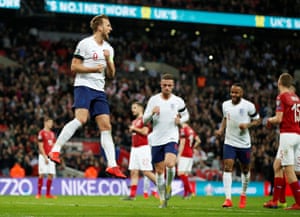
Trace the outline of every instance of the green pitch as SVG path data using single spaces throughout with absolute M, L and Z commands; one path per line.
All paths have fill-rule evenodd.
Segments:
M 33 196 L 0 196 L 0 217 L 52 217 L 59 216 L 63 217 L 112 216 L 116 216 L 121 217 L 126 216 L 130 217 L 147 216 L 157 216 L 162 217 L 166 216 L 179 217 L 190 217 L 194 216 L 201 217 L 211 217 L 215 216 L 222 217 L 244 217 L 249 216 L 253 217 L 294 216 L 299 216 L 300 211 L 288 211 L 280 209 L 267 209 L 262 207 L 262 204 L 270 198 L 268 197 L 247 197 L 247 207 L 244 209 L 238 209 L 238 197 L 233 198 L 234 207 L 228 209 L 220 207 L 224 199 L 223 197 L 206 196 L 202 197 L 198 196 L 194 197 L 190 200 L 183 200 L 180 196 L 175 196 L 170 199 L 167 208 L 163 209 L 158 209 L 159 200 L 152 197 L 146 200 L 142 196 L 138 196 L 135 201 L 125 201 L 119 196 L 60 196 L 56 199 L 44 199 L 46 198 L 37 199 Z M 290 206 L 293 202 L 293 198 L 288 197 L 288 202 Z

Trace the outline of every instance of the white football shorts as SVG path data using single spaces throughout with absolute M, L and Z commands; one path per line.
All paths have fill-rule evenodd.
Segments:
M 294 169 L 296 172 L 300 172 L 300 135 L 299 135 L 295 133 L 280 133 L 279 146 L 277 153 L 276 158 L 280 158 L 282 166 L 293 165 L 294 165 Z
M 152 171 L 153 169 L 153 167 L 151 162 L 152 158 L 151 153 L 151 149 L 149 145 L 143 145 L 145 146 L 135 147 L 131 147 L 129 165 L 128 169 L 131 170 Z
M 38 170 L 39 174 L 51 174 L 55 175 L 56 173 L 55 163 L 49 159 L 48 160 L 48 164 L 46 164 L 44 157 L 40 154 L 39 153 L 38 164 Z
M 190 173 L 192 170 L 193 162 L 193 158 L 185 157 L 179 157 L 178 166 L 177 168 L 178 172 L 185 172 Z

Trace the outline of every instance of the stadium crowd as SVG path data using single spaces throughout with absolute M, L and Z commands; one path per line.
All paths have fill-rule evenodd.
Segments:
M 240 34 L 210 34 L 197 36 L 192 32 L 182 30 L 171 36 L 167 30 L 158 29 L 148 32 L 141 30 L 133 30 L 113 23 L 114 29 L 111 43 L 115 49 L 116 57 L 117 77 L 107 83 L 107 92 L 111 108 L 114 141 L 119 148 L 130 150 L 130 134 L 128 130 L 131 120 L 130 103 L 135 100 L 145 103 L 152 94 L 159 91 L 159 72 L 151 70 L 140 71 L 125 64 L 125 60 L 139 62 L 152 61 L 170 64 L 179 70 L 175 93 L 184 98 L 187 103 L 191 116 L 190 124 L 200 136 L 202 143 L 195 157 L 193 176 L 212 179 L 220 179 L 223 138 L 216 138 L 214 132 L 222 119 L 221 104 L 224 100 L 229 98 L 229 88 L 232 83 L 238 81 L 244 85 L 245 92 L 244 96 L 254 102 L 263 120 L 263 125 L 251 130 L 253 146 L 252 165 L 252 180 L 272 180 L 272 165 L 277 145 L 276 130 L 265 129 L 265 120 L 275 112 L 274 100 L 277 94 L 276 82 L 279 74 L 284 70 L 294 73 L 295 69 L 299 68 L 299 40 L 296 36 L 293 40 L 283 38 L 279 40 L 269 35 L 265 35 L 244 37 Z M 0 176 L 9 176 L 9 170 L 17 162 L 21 162 L 27 176 L 37 176 L 37 134 L 42 125 L 42 117 L 47 114 L 55 119 L 55 132 L 59 132 L 65 122 L 73 117 L 72 110 L 72 89 L 73 79 L 69 66 L 76 40 L 62 37 L 59 41 L 42 40 L 39 36 L 39 32 L 43 29 L 37 29 L 32 26 L 20 26 L 16 27 L 3 22 L 0 26 L 0 56 L 7 57 L 18 63 L 18 66 L 0 66 Z M 64 160 L 62 165 L 58 166 L 58 171 L 67 166 L 83 171 L 91 165 L 96 166 L 99 172 L 99 176 L 104 176 L 105 160 L 103 156 L 94 155 L 90 152 L 82 153 L 73 153 L 65 152 L 63 156 Z M 90 122 L 75 134 L 75 138 L 95 139 L 99 138 L 95 123 Z M 87 33 L 91 30 L 86 26 L 80 25 L 73 32 Z M 121 162 L 124 170 L 127 171 L 127 162 Z

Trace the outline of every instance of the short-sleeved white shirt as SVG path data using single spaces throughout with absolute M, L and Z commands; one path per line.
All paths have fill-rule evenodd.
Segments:
M 234 105 L 230 99 L 226 101 L 222 104 L 223 116 L 226 120 L 226 124 L 225 139 L 224 143 L 231 146 L 239 148 L 247 148 L 251 147 L 251 141 L 249 131 L 248 129 L 242 130 L 239 128 L 239 124 L 244 123 L 250 123 L 252 119 L 259 119 L 259 115 L 256 111 L 255 105 L 251 102 L 242 98 L 240 102 L 238 104 Z
M 174 142 L 178 143 L 179 137 L 179 129 L 175 122 L 175 118 L 181 110 L 185 109 L 185 104 L 182 98 L 172 94 L 170 98 L 166 100 L 161 97 L 161 92 L 151 97 L 149 100 L 144 113 L 144 116 L 149 116 L 152 112 L 153 108 L 156 106 L 160 107 L 160 115 L 154 115 L 152 119 L 151 145 L 151 146 L 155 146 L 164 145 L 170 142 Z
M 100 64 L 104 65 L 104 70 L 106 67 L 106 62 L 105 58 L 103 54 L 103 50 L 109 50 L 111 59 L 114 57 L 114 50 L 110 44 L 106 41 L 103 41 L 103 45 L 99 45 L 95 40 L 93 36 L 88 36 L 90 37 L 85 38 L 79 42 L 76 48 L 74 53 L 74 57 L 82 58 L 83 62 L 83 65 L 87 67 L 94 67 Z M 73 86 L 85 86 L 97 90 L 104 91 L 105 81 L 105 70 L 101 73 L 76 73 L 75 81 Z

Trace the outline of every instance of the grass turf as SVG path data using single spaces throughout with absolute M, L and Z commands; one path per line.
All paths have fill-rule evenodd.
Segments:
M 36 200 L 34 196 L 0 196 L 0 217 L 48 217 L 57 216 L 69 217 L 106 216 L 128 216 L 133 217 L 144 216 L 155 216 L 190 217 L 195 216 L 210 217 L 214 216 L 223 217 L 239 217 L 254 216 L 258 217 L 285 216 L 299 216 L 300 212 L 296 210 L 270 209 L 263 208 L 262 204 L 271 198 L 267 197 L 254 197 L 252 196 L 247 198 L 247 206 L 244 210 L 238 208 L 239 197 L 233 197 L 234 208 L 222 208 L 221 205 L 225 197 L 213 196 L 200 196 L 194 197 L 190 200 L 183 200 L 180 196 L 175 196 L 170 199 L 167 208 L 163 209 L 158 209 L 159 201 L 153 197 L 146 199 L 139 195 L 134 201 L 125 201 L 119 196 L 60 196 L 56 199 L 47 199 L 43 197 Z M 291 205 L 294 198 L 288 197 L 288 204 Z

